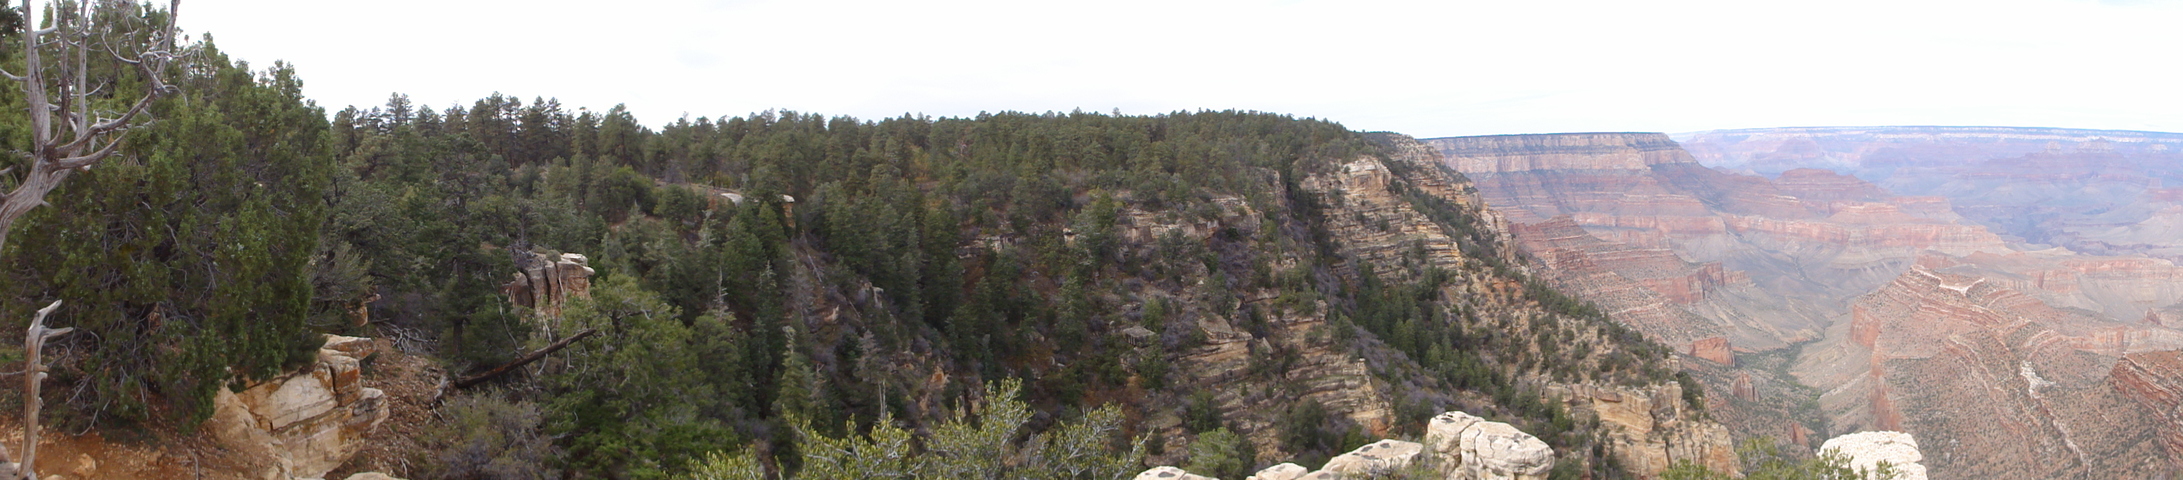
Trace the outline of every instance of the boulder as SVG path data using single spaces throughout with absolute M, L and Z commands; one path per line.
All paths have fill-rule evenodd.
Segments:
M 1417 459 L 1424 449 L 1422 444 L 1397 440 L 1382 440 L 1330 459 L 1319 473 L 1343 476 L 1363 476 L 1382 475 L 1395 472 L 1408 467 Z
M 1218 480 L 1212 478 L 1188 473 L 1180 468 L 1169 466 L 1161 466 L 1150 469 L 1135 476 L 1133 480 Z
M 1261 470 L 1246 480 L 1296 480 L 1310 473 L 1307 469 L 1292 463 L 1283 463 Z
M 263 478 L 275 480 L 318 479 L 352 458 L 362 446 L 361 439 L 390 415 L 385 394 L 377 389 L 363 387 L 360 378 L 361 361 L 376 352 L 371 341 L 363 338 L 327 335 L 316 362 L 301 370 L 257 384 L 238 393 L 219 388 L 214 400 L 215 412 L 205 425 L 223 445 L 239 454 L 241 463 L 265 466 Z
M 1432 419 L 1428 426 L 1425 444 L 1431 447 L 1443 472 L 1451 479 L 1531 480 L 1544 479 L 1553 466 L 1555 454 L 1544 442 L 1505 423 L 1493 422 L 1462 412 L 1447 412 Z
M 344 480 L 404 480 L 399 478 L 376 472 L 366 472 L 354 474 L 348 477 Z
M 1843 435 L 1827 440 L 1821 447 L 1822 452 L 1832 451 L 1847 457 L 1851 466 L 1861 471 L 1868 471 L 1875 468 L 1879 462 L 1888 462 L 1899 474 L 1896 480 L 1926 480 L 1926 470 L 1920 463 L 1923 457 L 1914 438 L 1908 433 L 1888 431 L 1871 431 Z

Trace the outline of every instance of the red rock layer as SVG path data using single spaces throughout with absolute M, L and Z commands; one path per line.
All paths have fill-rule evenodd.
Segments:
M 2111 373 L 2115 390 L 2158 415 L 2157 420 L 2162 423 L 2159 439 L 2172 458 L 2183 458 L 2183 352 L 2163 351 L 2127 355 L 2115 365 Z
M 1927 455 L 1936 478 L 2133 478 L 2171 467 L 2164 450 L 2146 439 L 2174 433 L 2175 426 L 2142 421 L 2155 412 L 2144 403 L 2157 400 L 2173 381 L 2132 379 L 2110 372 L 2133 367 L 2118 362 L 2118 349 L 2104 343 L 2119 335 L 2169 336 L 2172 331 L 2098 319 L 2087 315 L 2053 308 L 2030 296 L 1985 279 L 1913 267 L 1886 287 L 1861 299 L 1853 310 L 1852 336 L 1857 345 L 1868 345 L 1869 365 L 1861 380 L 1829 392 L 1826 403 L 1860 405 L 1865 414 L 1847 416 L 1842 427 L 1909 431 L 1920 438 L 1948 439 L 1931 445 Z M 2137 376 L 2151 378 L 2169 374 L 2154 367 Z

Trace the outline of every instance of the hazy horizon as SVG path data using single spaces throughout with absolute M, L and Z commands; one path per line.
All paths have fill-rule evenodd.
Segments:
M 984 111 L 1088 111 L 1144 114 L 1203 109 L 1259 110 L 1335 120 L 1355 129 L 1396 131 L 1422 137 L 1582 131 L 1672 132 L 1813 125 L 1983 125 L 2157 131 L 2183 130 L 2183 93 L 2167 83 L 2183 70 L 2164 50 L 2183 43 L 2183 3 L 2052 0 L 1892 2 L 1855 1 L 1783 6 L 1708 0 L 1640 5 L 1617 2 L 1114 2 L 1046 6 L 1001 2 L 813 2 L 654 0 L 611 5 L 548 1 L 511 8 L 483 2 L 398 0 L 368 4 L 244 1 L 182 4 L 184 29 L 215 34 L 222 49 L 259 67 L 286 60 L 301 72 L 307 95 L 329 108 L 381 105 L 393 91 L 441 109 L 498 92 L 522 98 L 557 97 L 565 106 L 603 109 L 624 103 L 647 124 L 781 109 L 874 119 L 912 113 L 966 117 Z

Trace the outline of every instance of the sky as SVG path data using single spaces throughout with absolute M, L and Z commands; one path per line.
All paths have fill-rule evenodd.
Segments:
M 2183 0 L 1887 0 L 1638 2 L 1625 0 L 1379 1 L 914 1 L 530 0 L 526 1 L 412 0 L 343 1 L 195 0 L 181 5 L 184 31 L 213 34 L 220 49 L 259 68 L 281 60 L 297 68 L 309 97 L 329 108 L 382 105 L 396 91 L 439 109 L 498 93 L 602 111 L 621 103 L 651 126 L 683 118 L 735 116 L 776 109 L 875 119 L 902 115 L 969 116 L 988 111 L 1088 111 L 1145 114 L 1204 109 L 1251 109 L 1335 120 L 1353 129 L 1394 131 L 1420 137 L 1587 131 L 1684 131 L 1785 126 L 1988 125 L 2183 131 Z

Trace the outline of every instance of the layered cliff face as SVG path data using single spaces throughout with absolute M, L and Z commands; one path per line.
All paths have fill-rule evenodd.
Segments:
M 2136 402 L 2143 408 L 2156 414 L 2150 423 L 2158 425 L 2160 443 L 2171 457 L 2183 457 L 2183 351 L 2160 351 L 2126 354 L 2117 362 L 2110 374 L 2114 388 L 2124 396 Z
M 2104 320 L 2078 311 L 2052 308 L 2029 295 L 1983 278 L 1914 267 L 1888 286 L 1856 302 L 1846 334 L 1832 339 L 1798 366 L 1798 374 L 1829 390 L 1821 399 L 1839 429 L 1905 430 L 1925 439 L 1926 463 L 1935 478 L 2141 478 L 2172 467 L 2159 440 L 2174 426 L 2144 420 L 2159 414 L 2127 393 L 2173 387 L 2135 387 L 2131 384 L 2166 385 L 2160 381 L 2114 374 L 2123 355 L 2183 348 L 2183 331 Z
M 1389 137 L 1393 154 L 1386 158 L 1361 158 L 1333 172 L 1305 179 L 1302 186 L 1325 197 L 1334 210 L 1329 227 L 1346 257 L 1370 260 L 1379 265 L 1397 265 L 1423 251 L 1425 263 L 1459 278 L 1443 287 L 1441 297 L 1457 308 L 1487 319 L 1481 327 L 1499 336 L 1540 338 L 1595 328 L 1546 314 L 1517 295 L 1521 281 L 1490 265 L 1517 263 L 1513 249 L 1481 250 L 1479 244 L 1526 245 L 1530 241 L 1567 243 L 1559 262 L 1604 262 L 1630 275 L 1602 270 L 1603 282 L 1617 282 L 1621 292 L 1653 302 L 1674 302 L 1653 289 L 1672 291 L 1684 300 L 1699 298 L 1710 288 L 1733 281 L 1716 265 L 1690 265 L 1666 251 L 1621 248 L 1584 236 L 1570 235 L 1573 225 L 1509 226 L 1481 195 L 1486 191 L 1449 169 L 1435 149 L 1407 137 Z M 1547 391 L 1569 408 L 1599 418 L 1609 451 L 1625 465 L 1644 475 L 1657 474 L 1679 459 L 1693 461 L 1725 472 L 1737 467 L 1727 429 L 1698 412 L 1701 407 L 1684 404 L 1680 386 L 1673 383 L 1621 388 L 1604 382 L 1557 379 L 1538 371 L 1522 374 L 1550 385 Z M 1436 223 L 1417 201 L 1420 196 L 1441 199 L 1478 221 L 1469 234 Z M 1519 158 L 1506 158 L 1508 164 L 1566 166 L 1595 151 L 1579 143 L 1547 142 L 1545 147 L 1573 154 L 1534 162 Z M 1576 340 L 1592 353 L 1556 360 L 1591 370 L 1614 352 L 1592 348 L 1612 348 L 1609 343 L 1580 335 Z M 1676 318 L 1673 310 L 1660 310 L 1656 325 L 1696 325 L 1687 315 Z M 1671 157 L 1647 158 L 1642 145 L 1623 160 L 1632 165 L 1675 160 Z M 1517 139 L 1510 151 L 1520 152 L 1527 144 Z M 1717 329 L 1705 329 L 1700 336 L 1718 335 Z

